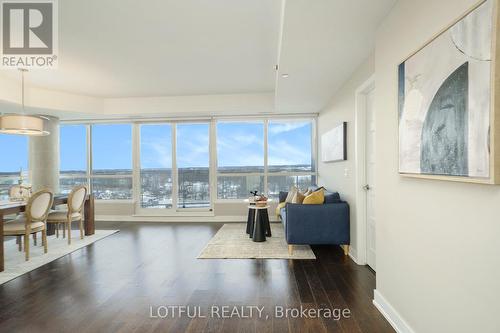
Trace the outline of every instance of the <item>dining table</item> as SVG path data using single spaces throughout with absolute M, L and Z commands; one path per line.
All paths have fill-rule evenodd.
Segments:
M 0 239 L 1 243 L 0 250 L 0 272 L 4 270 L 4 233 L 3 229 L 4 217 L 8 215 L 18 214 L 25 211 L 27 203 L 26 201 L 8 201 L 0 201 L 0 221 L 1 225 L 0 230 Z M 86 237 L 95 233 L 94 198 L 94 194 L 88 194 L 85 200 L 84 209 L 84 229 Z M 63 205 L 67 204 L 69 195 L 67 194 L 54 194 L 53 208 L 59 205 Z M 51 224 L 47 224 L 47 235 L 53 235 L 55 232 L 55 225 Z

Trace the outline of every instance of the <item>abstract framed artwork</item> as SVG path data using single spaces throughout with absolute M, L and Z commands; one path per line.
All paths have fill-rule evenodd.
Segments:
M 330 162 L 347 160 L 347 144 L 346 140 L 347 130 L 347 122 L 343 122 L 329 131 L 323 134 L 321 138 L 321 154 L 323 162 Z
M 497 65 L 500 55 L 500 44 L 497 40 L 499 32 L 499 0 L 487 0 L 481 2 L 407 58 L 398 67 L 399 156 L 399 173 L 405 176 L 446 180 L 495 184 L 500 183 L 500 125 L 500 74 Z

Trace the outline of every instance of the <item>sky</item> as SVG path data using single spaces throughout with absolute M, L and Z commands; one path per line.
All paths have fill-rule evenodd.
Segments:
M 68 125 L 60 127 L 60 154 L 62 158 L 60 160 L 60 171 L 86 171 L 86 127 L 83 125 Z
M 0 172 L 18 172 L 21 167 L 26 171 L 28 167 L 28 139 L 26 136 L 18 135 L 14 135 L 0 134 Z
M 264 161 L 264 126 L 262 122 L 218 122 L 217 127 L 217 153 L 218 165 L 222 167 L 243 166 L 263 167 Z M 268 131 L 269 165 L 295 165 L 311 163 L 311 135 L 312 125 L 311 121 L 290 121 L 286 122 L 270 121 Z M 128 124 L 99 125 L 92 126 L 93 168 L 97 170 L 122 169 L 132 169 L 132 126 Z M 179 168 L 190 167 L 209 167 L 209 124 L 193 124 L 178 123 L 177 128 L 177 163 Z M 141 125 L 141 167 L 146 168 L 171 168 L 172 162 L 171 125 L 167 124 Z M 86 170 L 86 129 L 84 125 L 63 125 L 60 133 L 61 171 Z M 6 135 L 0 133 L 0 146 L 1 156 L 10 156 L 0 161 L 0 172 L 17 172 L 20 167 L 27 168 L 28 138 L 24 136 Z

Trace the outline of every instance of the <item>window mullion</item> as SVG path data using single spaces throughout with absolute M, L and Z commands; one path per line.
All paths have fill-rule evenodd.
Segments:
M 217 170 L 217 149 L 216 144 L 217 146 L 216 137 L 217 134 L 216 129 L 216 124 L 214 119 L 210 119 L 209 140 L 209 154 L 210 158 L 209 163 L 209 170 L 210 204 L 210 208 L 214 210 L 214 204 L 216 199 L 218 195 Z
M 172 175 L 172 207 L 175 211 L 178 207 L 178 191 L 179 187 L 178 180 L 177 155 L 177 136 L 176 134 L 177 130 L 177 126 L 176 122 L 171 124 L 172 128 L 171 134 L 172 138 Z
M 87 181 L 89 188 L 89 192 L 93 194 L 93 186 L 91 176 L 93 172 L 92 147 L 92 127 L 89 123 L 86 126 L 86 133 L 87 155 L 87 170 L 86 175 Z
M 140 125 L 134 122 L 132 130 L 132 169 L 133 167 L 132 174 L 133 177 L 132 182 L 132 187 L 133 199 L 135 203 L 135 210 L 139 209 L 141 204 L 141 188 L 140 167 L 141 169 L 140 162 Z
M 264 191 L 265 195 L 269 196 L 268 176 L 268 130 L 269 120 L 265 118 L 264 123 L 264 136 L 263 140 L 264 144 Z

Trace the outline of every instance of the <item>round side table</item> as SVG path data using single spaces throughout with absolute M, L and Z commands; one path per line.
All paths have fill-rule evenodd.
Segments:
M 264 206 L 250 205 L 248 206 L 249 212 L 247 223 L 247 232 L 254 242 L 262 242 L 266 241 L 266 237 L 272 237 L 268 213 L 268 205 Z

